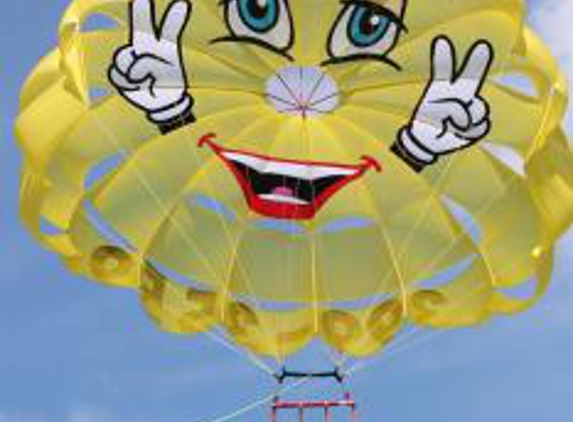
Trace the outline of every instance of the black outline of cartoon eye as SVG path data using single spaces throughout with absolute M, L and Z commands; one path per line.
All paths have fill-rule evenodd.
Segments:
M 229 42 L 250 44 L 258 46 L 284 57 L 290 61 L 295 60 L 288 52 L 294 44 L 295 38 L 294 22 L 288 0 L 270 0 L 277 2 L 277 15 L 273 20 L 272 26 L 266 31 L 259 31 L 247 22 L 245 20 L 240 7 L 239 2 L 244 0 L 221 0 L 219 4 L 224 7 L 225 21 L 229 31 L 229 35 L 217 38 L 211 41 L 211 43 Z M 273 36 L 278 27 L 281 23 L 286 26 L 288 33 L 288 42 L 283 46 L 278 46 L 272 43 L 268 38 Z M 288 19 L 286 23 L 283 20 Z
M 330 32 L 327 43 L 327 51 L 329 58 L 322 63 L 323 66 L 357 61 L 362 60 L 370 60 L 382 62 L 392 67 L 397 70 L 402 70 L 401 66 L 388 56 L 395 47 L 399 39 L 402 32 L 408 32 L 403 19 L 389 9 L 371 1 L 359 0 L 342 0 L 343 7 L 334 24 Z M 357 13 L 360 9 L 365 9 L 375 15 L 379 16 L 388 21 L 387 27 L 379 40 L 367 46 L 361 46 L 352 39 L 350 26 Z M 333 48 L 335 41 L 335 37 L 343 33 L 350 48 L 354 50 L 345 55 L 336 54 Z M 376 52 L 377 45 L 383 42 L 388 42 L 388 34 L 392 35 L 389 45 L 384 48 L 382 52 Z M 406 11 L 406 2 L 404 2 L 403 11 Z M 395 31 L 393 35 L 391 31 Z

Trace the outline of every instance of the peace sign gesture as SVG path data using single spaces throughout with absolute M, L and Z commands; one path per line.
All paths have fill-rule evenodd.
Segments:
M 136 106 L 146 111 L 149 119 L 161 126 L 190 113 L 193 101 L 187 91 L 187 81 L 181 46 L 181 38 L 191 14 L 191 4 L 184 0 L 177 0 L 170 5 L 158 27 L 156 20 L 153 0 L 134 0 L 130 7 L 130 40 L 128 44 L 117 51 L 109 71 L 109 79 L 123 97 Z
M 486 79 L 494 57 L 493 47 L 486 41 L 479 41 L 474 44 L 458 71 L 455 48 L 450 39 L 443 35 L 434 40 L 432 47 L 432 72 L 430 81 L 421 100 L 418 105 L 408 126 L 403 129 L 393 150 L 418 170 L 436 161 L 438 157 L 472 145 L 486 136 L 491 127 L 488 102 L 479 94 Z

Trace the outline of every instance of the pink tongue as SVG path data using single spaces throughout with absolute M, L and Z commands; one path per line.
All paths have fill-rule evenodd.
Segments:
M 284 186 L 280 186 L 273 189 L 272 194 L 280 195 L 282 196 L 289 197 L 293 197 L 296 195 L 295 194 L 294 190 L 288 187 Z

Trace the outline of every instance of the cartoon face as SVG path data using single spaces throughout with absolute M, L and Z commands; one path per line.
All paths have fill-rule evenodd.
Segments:
M 405 27 L 403 21 L 405 3 L 401 1 L 379 2 L 294 2 L 286 0 L 251 1 L 233 0 L 221 2 L 217 9 L 206 2 L 197 4 L 187 35 L 192 41 L 204 34 L 194 34 L 193 19 L 202 19 L 200 8 L 210 8 L 208 28 L 212 29 L 205 40 L 207 54 L 218 63 L 211 70 L 205 62 L 205 72 L 212 72 L 227 62 L 232 77 L 228 80 L 229 87 L 251 107 L 251 112 L 243 115 L 249 122 L 241 125 L 240 131 L 228 131 L 225 124 L 212 124 L 204 131 L 218 134 L 200 145 L 209 146 L 236 180 L 234 184 L 241 191 L 250 210 L 266 217 L 294 220 L 311 219 L 343 189 L 381 169 L 383 143 L 373 135 L 357 134 L 343 115 L 347 103 L 345 85 L 367 63 L 392 73 L 399 71 L 400 66 L 389 57 Z M 201 126 L 202 114 L 201 75 L 189 56 L 189 82 L 196 101 L 197 126 Z M 339 134 L 325 129 L 335 120 L 341 128 L 336 131 L 348 134 L 345 140 L 340 139 Z M 320 25 L 310 22 L 320 16 Z M 193 133 L 202 134 L 197 127 Z
M 214 39 L 213 43 L 247 44 L 263 51 L 258 54 L 270 53 L 284 60 L 284 65 L 271 72 L 260 91 L 264 91 L 268 106 L 291 121 L 299 121 L 300 130 L 310 129 L 309 135 L 302 139 L 303 133 L 290 139 L 292 143 L 314 144 L 318 142 L 331 142 L 331 137 L 311 134 L 314 124 L 306 121 L 330 114 L 334 116 L 343 101 L 337 80 L 330 75 L 328 68 L 341 64 L 368 60 L 399 69 L 398 65 L 388 57 L 404 26 L 402 19 L 405 4 L 401 1 L 383 2 L 345 2 L 338 6 L 338 14 L 328 10 L 328 5 L 320 5 L 325 11 L 319 15 L 331 22 L 330 31 L 305 33 L 303 25 L 295 25 L 304 15 L 298 4 L 291 7 L 287 0 L 251 1 L 224 1 L 224 17 L 230 35 Z M 371 169 L 380 171 L 381 167 L 375 158 L 363 155 L 351 160 L 341 157 L 334 163 L 324 161 L 330 153 L 321 158 L 321 149 L 314 149 L 314 145 L 299 146 L 298 158 L 291 152 L 288 159 L 267 155 L 265 150 L 229 150 L 211 140 L 207 142 L 236 177 L 251 210 L 268 217 L 292 219 L 312 219 L 324 204 L 347 185 L 360 178 Z

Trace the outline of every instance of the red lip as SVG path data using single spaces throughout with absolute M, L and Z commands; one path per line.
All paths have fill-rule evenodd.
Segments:
M 217 136 L 211 133 L 199 138 L 198 147 L 209 146 L 233 173 L 241 188 L 248 204 L 251 209 L 261 215 L 277 219 L 304 220 L 312 219 L 326 202 L 337 192 L 350 183 L 365 174 L 368 170 L 373 169 L 378 172 L 382 170 L 380 165 L 374 158 L 367 156 L 362 157 L 362 162 L 356 165 L 339 164 L 281 159 L 243 151 L 223 148 L 214 141 Z M 275 171 L 268 171 L 269 167 L 277 169 Z M 261 165 L 264 169 L 260 170 Z

